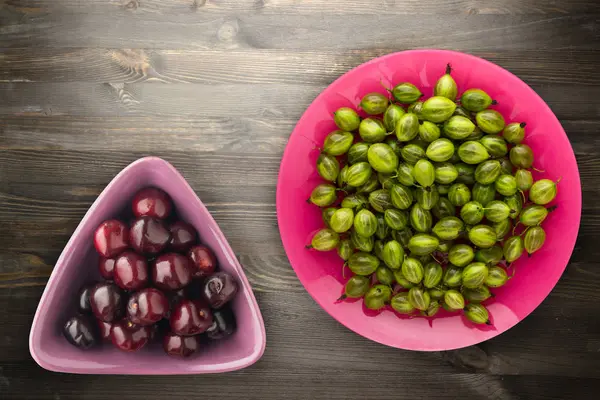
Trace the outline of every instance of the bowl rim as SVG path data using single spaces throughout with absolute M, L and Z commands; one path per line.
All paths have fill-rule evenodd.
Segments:
M 337 84 L 348 75 L 361 68 L 374 64 L 380 63 L 400 55 L 423 54 L 432 53 L 464 58 L 473 60 L 491 67 L 500 75 L 506 76 L 521 83 L 528 93 L 538 99 L 543 106 L 547 108 L 551 116 L 568 144 L 571 151 L 569 156 L 576 171 L 578 190 L 576 194 L 577 212 L 577 232 L 579 232 L 581 216 L 582 197 L 581 180 L 576 158 L 571 144 L 560 122 L 552 110 L 547 104 L 530 86 L 517 76 L 499 65 L 480 57 L 466 53 L 452 50 L 426 48 L 395 52 L 376 57 L 354 67 L 347 71 L 332 82 L 319 93 L 307 107 L 290 134 L 290 139 L 308 116 L 308 111 L 316 102 L 325 97 L 329 89 Z M 474 341 L 469 344 L 453 346 L 435 346 L 424 348 L 406 348 L 396 344 L 387 343 L 376 336 L 369 333 L 359 332 L 348 324 L 340 320 L 337 315 L 326 308 L 317 294 L 298 275 L 298 268 L 291 259 L 289 259 L 291 266 L 305 289 L 317 304 L 339 323 L 357 334 L 380 344 L 405 350 L 430 352 L 452 350 L 458 349 L 478 344 L 498 336 L 511 329 L 530 315 L 548 296 L 555 287 L 560 279 L 570 260 L 566 261 L 558 278 L 552 285 L 548 285 L 544 293 L 532 308 L 513 324 L 502 330 L 498 330 L 490 337 Z M 281 213 L 282 193 L 283 172 L 289 160 L 288 154 L 292 152 L 289 139 L 282 157 L 278 176 L 276 194 L 276 205 L 278 225 L 282 242 L 287 256 L 292 241 L 288 232 L 283 230 L 282 226 L 286 225 Z M 567 247 L 571 257 L 574 250 L 578 233 Z
M 179 375 L 217 373 L 233 371 L 248 367 L 257 362 L 263 356 L 266 346 L 266 332 L 263 318 L 251 286 L 239 261 L 217 223 L 199 197 L 180 172 L 170 162 L 155 156 L 148 156 L 137 159 L 125 167 L 109 182 L 86 212 L 63 249 L 47 282 L 37 307 L 30 330 L 29 339 L 29 348 L 32 358 L 43 368 L 49 371 L 80 374 L 126 374 L 122 371 L 113 369 L 88 370 L 84 368 L 73 369 L 48 362 L 40 351 L 39 342 L 40 323 L 42 306 L 50 297 L 58 279 L 60 267 L 67 259 L 74 248 L 76 240 L 88 219 L 115 185 L 130 174 L 132 170 L 142 166 L 155 164 L 160 168 L 166 168 L 179 180 L 178 184 L 194 194 L 193 199 L 198 212 L 206 215 L 212 219 L 216 228 L 213 232 L 233 261 L 232 266 L 238 275 L 245 289 L 255 325 L 258 325 L 258 337 L 254 345 L 253 351 L 249 356 L 221 364 L 216 368 L 211 369 L 210 365 L 204 370 L 197 371 L 188 369 L 184 370 L 175 369 L 171 372 L 161 372 L 153 373 L 151 369 L 140 372 L 133 371 L 132 375 Z

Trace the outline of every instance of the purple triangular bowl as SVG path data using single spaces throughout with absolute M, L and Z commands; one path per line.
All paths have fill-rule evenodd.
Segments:
M 50 277 L 40 301 L 32 324 L 29 343 L 31 355 L 40 366 L 48 370 L 67 373 L 94 374 L 165 375 L 218 373 L 241 369 L 253 364 L 262 356 L 266 343 L 265 328 L 261 313 L 249 283 L 240 264 L 223 234 L 207 209 L 183 177 L 171 164 L 157 157 L 147 157 L 135 161 L 120 172 L 107 186 L 92 205 L 76 229 L 59 258 Z M 93 246 L 93 232 L 102 221 L 123 215 L 136 191 L 149 186 L 161 188 L 171 196 L 180 218 L 192 224 L 199 233 L 201 241 L 214 250 L 221 269 L 234 275 L 240 284 L 240 291 L 233 301 L 232 308 L 236 316 L 238 328 L 235 334 L 226 340 L 208 344 L 198 353 L 188 359 L 173 358 L 163 352 L 160 342 L 134 353 L 125 353 L 108 344 L 91 350 L 81 350 L 70 345 L 61 334 L 61 328 L 67 318 L 75 312 L 76 294 L 82 284 L 101 280 L 97 268 L 98 257 Z

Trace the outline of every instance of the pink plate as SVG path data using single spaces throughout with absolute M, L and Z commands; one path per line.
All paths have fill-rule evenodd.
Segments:
M 436 50 L 415 50 L 392 54 L 371 60 L 343 75 L 322 92 L 307 109 L 294 130 L 285 151 L 280 170 L 277 191 L 277 209 L 279 226 L 285 250 L 298 277 L 312 297 L 331 315 L 341 323 L 357 333 L 382 344 L 410 350 L 431 351 L 455 349 L 475 344 L 491 338 L 511 328 L 535 309 L 555 286 L 566 266 L 574 247 L 578 231 L 581 211 L 581 188 L 576 160 L 568 139 L 559 122 L 545 102 L 526 84 L 508 71 L 483 59 L 457 52 Z M 467 88 L 481 88 L 499 102 L 496 108 L 508 121 L 527 122 L 525 143 L 531 146 L 535 154 L 534 166 L 545 173 L 534 173 L 535 178 L 547 177 L 554 180 L 561 178 L 557 197 L 553 204 L 560 205 L 543 224 L 548 236 L 544 247 L 530 258 L 522 257 L 515 265 L 518 274 L 504 287 L 495 291 L 496 299 L 487 302 L 493 326 L 476 326 L 457 314 L 445 314 L 433 319 L 401 317 L 390 310 L 366 314 L 361 301 L 335 302 L 343 291 L 342 262 L 335 252 L 321 253 L 304 249 L 315 231 L 323 227 L 320 209 L 306 202 L 313 188 L 321 181 L 314 167 L 325 136 L 336 128 L 331 114 L 340 107 L 348 106 L 356 109 L 362 96 L 370 92 L 386 93 L 381 83 L 388 88 L 405 81 L 414 83 L 429 97 L 438 78 L 443 74 L 447 63 L 451 63 L 460 94 Z
M 213 218 L 189 185 L 173 166 L 160 158 L 148 157 L 133 162 L 115 177 L 92 205 L 73 234 L 57 262 L 40 301 L 30 333 L 30 352 L 39 365 L 52 371 L 87 374 L 139 374 L 154 375 L 219 373 L 244 368 L 256 362 L 264 352 L 266 340 L 264 324 L 261 314 L 249 283 L 231 248 Z M 97 269 L 98 257 L 92 243 L 93 232 L 102 221 L 121 215 L 130 205 L 130 201 L 137 190 L 149 186 L 161 188 L 171 196 L 180 218 L 194 226 L 200 236 L 201 241 L 214 251 L 221 269 L 233 275 L 240 284 L 240 291 L 233 301 L 232 307 L 236 317 L 238 330 L 232 337 L 206 346 L 197 354 L 187 359 L 172 358 L 164 353 L 160 343 L 135 353 L 125 353 L 108 344 L 97 349 L 84 351 L 70 345 L 61 334 L 62 325 L 75 310 L 76 294 L 83 283 L 101 280 Z

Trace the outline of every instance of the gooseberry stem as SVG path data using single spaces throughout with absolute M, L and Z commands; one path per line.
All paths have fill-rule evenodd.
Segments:
M 521 190 L 518 191 L 521 193 L 523 199 L 523 203 L 526 203 L 526 200 L 524 192 Z
M 451 64 L 449 62 L 446 67 L 446 72 L 444 73 L 448 74 L 451 74 L 452 70 Z
M 379 81 L 380 84 L 387 92 L 392 93 L 392 90 L 391 90 L 383 84 L 382 80 Z
M 517 221 L 517 222 L 513 228 L 512 233 L 513 237 L 515 235 L 515 231 L 518 226 L 520 222 L 521 221 Z

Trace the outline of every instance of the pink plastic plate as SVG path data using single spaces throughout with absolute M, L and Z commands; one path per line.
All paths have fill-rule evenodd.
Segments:
M 160 158 L 148 157 L 133 162 L 115 177 L 92 205 L 73 234 L 57 262 L 40 301 L 30 333 L 30 353 L 39 365 L 51 371 L 88 374 L 149 374 L 153 375 L 217 373 L 241 369 L 254 363 L 263 355 L 266 342 L 264 323 L 252 290 L 243 270 L 228 243 L 213 218 L 189 185 L 173 166 Z M 240 284 L 240 291 L 233 301 L 232 307 L 236 317 L 238 330 L 232 337 L 209 345 L 197 354 L 187 359 L 174 358 L 164 354 L 161 342 L 134 353 L 125 353 L 108 344 L 97 349 L 84 351 L 70 345 L 61 334 L 62 325 L 75 311 L 76 294 L 82 284 L 101 280 L 97 269 L 98 257 L 92 243 L 93 232 L 101 222 L 123 214 L 137 190 L 149 186 L 158 187 L 169 193 L 175 205 L 179 217 L 193 225 L 199 233 L 201 241 L 214 251 L 221 269 L 232 274 Z
M 457 52 L 436 50 L 417 50 L 397 53 L 374 59 L 350 71 L 338 79 L 320 94 L 308 108 L 293 131 L 283 157 L 278 180 L 277 197 L 278 221 L 283 243 L 291 264 L 303 285 L 320 306 L 341 323 L 355 332 L 379 343 L 399 348 L 424 351 L 448 350 L 472 345 L 491 338 L 511 328 L 535 309 L 550 292 L 559 279 L 572 253 L 578 232 L 581 210 L 581 187 L 576 160 L 568 139 L 559 122 L 545 102 L 526 84 L 508 71 L 483 59 Z M 495 107 L 507 121 L 527 122 L 525 143 L 531 146 L 535 154 L 534 166 L 545 173 L 534 173 L 535 178 L 546 177 L 554 180 L 561 178 L 557 197 L 554 202 L 558 207 L 543 224 L 548 236 L 544 247 L 530 258 L 522 257 L 515 265 L 517 274 L 505 287 L 495 290 L 496 298 L 487 302 L 493 325 L 474 326 L 459 314 L 445 314 L 433 319 L 402 317 L 389 310 L 366 313 L 361 301 L 335 302 L 343 291 L 342 262 L 335 251 L 324 253 L 304 249 L 315 231 L 323 227 L 320 209 L 306 202 L 312 190 L 321 180 L 315 170 L 315 163 L 325 136 L 336 128 L 331 114 L 340 107 L 347 106 L 357 109 L 362 96 L 370 92 L 387 93 L 380 83 L 390 88 L 401 82 L 410 82 L 416 85 L 429 97 L 438 78 L 443 74 L 447 63 L 451 63 L 460 94 L 468 88 L 481 88 L 499 102 Z

